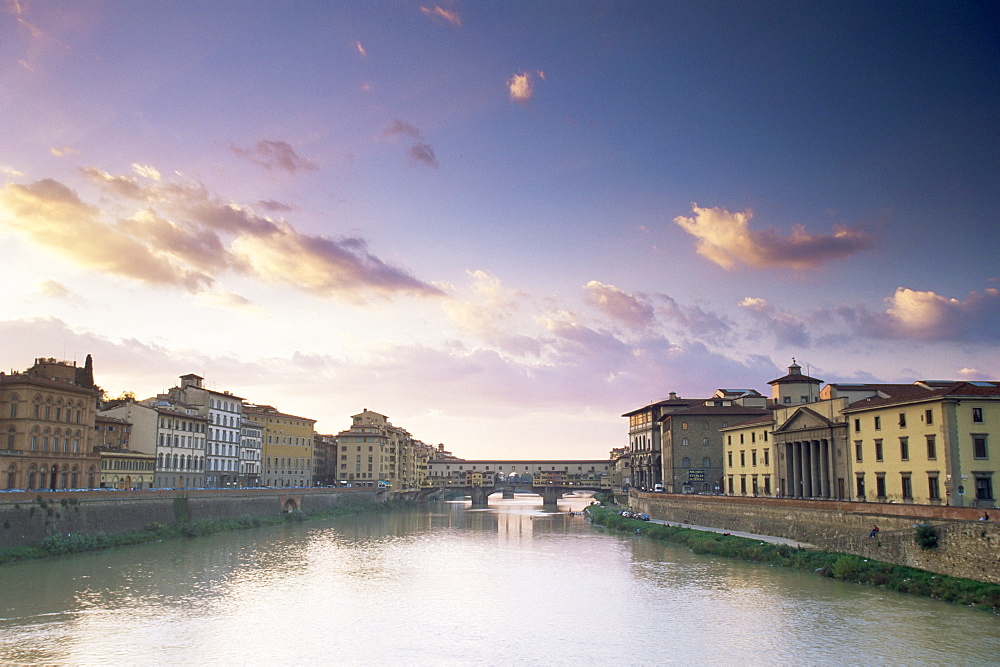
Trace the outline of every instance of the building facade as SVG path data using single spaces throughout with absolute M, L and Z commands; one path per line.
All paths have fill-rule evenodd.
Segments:
M 313 466 L 314 430 L 315 420 L 283 413 L 268 405 L 246 405 L 246 416 L 262 427 L 262 461 L 261 480 L 263 486 L 282 487 L 306 487 L 313 486 Z
M 873 397 L 853 403 L 844 410 L 848 423 L 852 460 L 855 497 L 871 502 L 890 502 L 982 507 L 996 507 L 996 481 L 1000 474 L 1000 458 L 996 452 L 1000 431 L 1000 382 L 924 382 L 915 383 L 916 391 L 897 397 Z
M 0 486 L 9 489 L 45 489 L 100 488 L 100 457 L 93 452 L 97 403 L 102 393 L 93 381 L 92 358 L 88 355 L 85 367 L 79 368 L 73 363 L 47 358 L 36 359 L 34 365 L 24 373 L 0 374 Z

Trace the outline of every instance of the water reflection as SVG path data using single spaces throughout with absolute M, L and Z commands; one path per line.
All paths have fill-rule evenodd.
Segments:
M 512 501 L 491 500 L 491 510 L 472 510 L 465 502 L 439 503 L 410 512 L 341 518 L 127 548 L 116 551 L 0 567 L 0 663 L 88 664 L 113 662 L 186 664 L 231 663 L 298 665 L 309 662 L 364 664 L 389 661 L 410 664 L 526 663 L 575 664 L 602 661 L 627 664 L 804 662 L 812 664 L 869 663 L 979 663 L 1000 660 L 1000 622 L 994 617 L 928 600 L 906 597 L 770 567 L 715 559 L 636 537 L 607 534 L 565 511 L 584 507 L 586 498 L 562 504 L 559 515 L 543 510 L 537 497 L 519 496 Z

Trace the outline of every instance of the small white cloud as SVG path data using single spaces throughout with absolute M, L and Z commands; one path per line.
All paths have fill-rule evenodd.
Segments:
M 359 55 L 363 57 L 367 56 L 367 52 L 359 40 L 355 42 L 355 47 Z
M 436 19 L 441 19 L 455 26 L 460 27 L 462 22 L 460 16 L 456 13 L 437 5 L 433 7 L 420 6 L 420 10 L 423 14 Z
M 520 103 L 527 103 L 532 96 L 533 92 L 530 73 L 517 73 L 511 76 L 507 81 L 507 86 L 511 100 Z
M 161 174 L 152 166 L 133 163 L 132 166 L 134 172 L 140 176 L 157 182 L 161 180 Z

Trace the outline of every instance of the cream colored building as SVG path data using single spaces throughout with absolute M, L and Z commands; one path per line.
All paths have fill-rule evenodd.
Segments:
M 315 420 L 279 412 L 272 405 L 248 405 L 243 408 L 247 419 L 261 426 L 262 460 L 261 482 L 263 486 L 282 487 L 313 487 L 313 466 L 314 430 Z
M 366 409 L 352 417 L 352 424 L 350 428 L 337 434 L 339 460 L 337 472 L 339 483 L 366 486 L 388 485 L 393 491 L 403 490 L 404 480 L 400 475 L 402 467 L 401 462 L 406 444 L 412 440 L 408 432 L 391 424 L 387 416 Z M 407 478 L 404 484 L 409 488 L 413 482 Z
M 855 497 L 869 501 L 984 507 L 996 507 L 996 485 L 1000 470 L 1000 382 L 925 382 L 916 382 L 911 392 L 889 398 L 875 397 L 853 403 L 843 411 L 848 421 Z
M 731 495 L 764 497 L 777 496 L 780 490 L 776 482 L 777 476 L 771 431 L 774 426 L 774 417 L 768 413 L 731 426 L 720 429 L 724 445 L 724 465 L 725 495 Z

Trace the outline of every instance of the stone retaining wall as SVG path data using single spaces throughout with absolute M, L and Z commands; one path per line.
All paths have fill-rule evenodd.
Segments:
M 348 504 L 376 502 L 376 490 L 360 488 L 323 488 L 319 489 L 235 489 L 159 491 L 20 492 L 0 494 L 0 547 L 37 545 L 50 535 L 116 533 L 142 529 L 152 523 L 166 524 L 189 519 L 236 519 L 242 516 L 272 516 L 294 508 L 311 512 Z
M 1000 584 L 1000 523 L 977 521 L 984 511 L 971 508 L 735 497 L 634 493 L 630 497 L 630 505 L 656 519 L 783 537 L 811 544 L 823 550 L 854 554 L 887 562 L 914 567 L 937 573 Z M 915 541 L 915 524 L 934 524 L 939 536 L 939 547 L 924 550 Z M 881 529 L 876 539 L 867 537 L 874 523 Z M 990 518 L 1000 520 L 1000 512 Z

